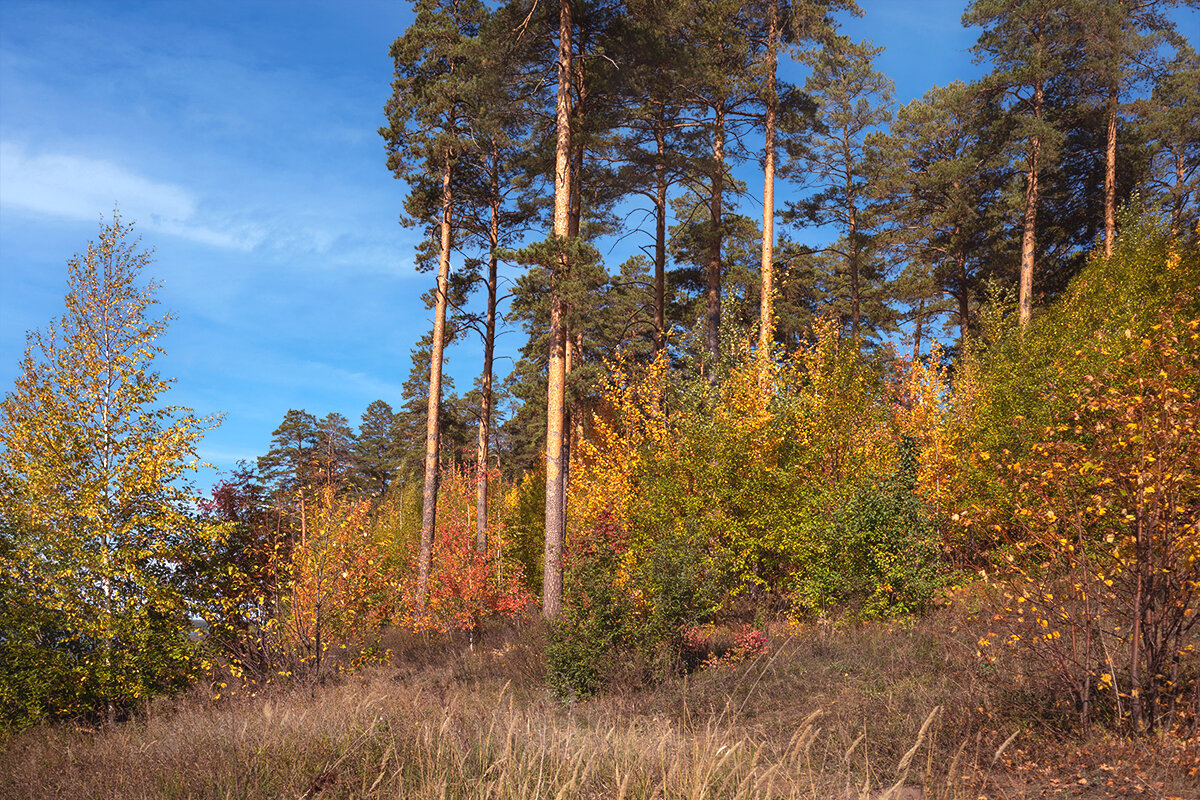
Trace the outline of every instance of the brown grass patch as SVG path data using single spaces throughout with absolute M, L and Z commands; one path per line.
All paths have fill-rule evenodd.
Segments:
M 1167 737 L 1140 742 L 1098 738 L 1084 742 L 1053 737 L 1007 706 L 994 681 L 980 681 L 967 614 L 943 609 L 917 625 L 815 626 L 773 634 L 767 656 L 669 681 L 651 690 L 618 692 L 567 707 L 542 689 L 541 628 L 493 630 L 471 650 L 466 639 L 392 634 L 386 644 L 397 654 L 394 664 L 327 682 L 213 699 L 201 690 L 154 706 L 134 721 L 96 730 L 61 724 L 23 732 L 0 753 L 0 796 L 8 798 L 476 798 L 995 798 L 1136 796 L 1199 797 L 1197 741 Z

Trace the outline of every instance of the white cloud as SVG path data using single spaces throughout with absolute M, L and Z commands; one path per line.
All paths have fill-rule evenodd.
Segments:
M 183 187 L 146 178 L 108 161 L 69 154 L 31 152 L 22 145 L 9 141 L 0 141 L 0 206 L 48 216 L 77 220 L 94 220 L 98 215 L 118 204 L 122 212 L 146 228 L 216 247 L 249 250 L 263 240 L 263 233 L 250 226 L 228 229 L 212 227 L 197 220 L 198 204 L 193 194 Z
M 320 386 L 339 386 L 345 391 L 356 392 L 364 396 L 400 398 L 405 394 L 402 385 L 377 378 L 362 372 L 348 370 L 321 362 L 308 360 L 300 362 L 305 371 L 305 375 L 301 380 L 311 385 Z

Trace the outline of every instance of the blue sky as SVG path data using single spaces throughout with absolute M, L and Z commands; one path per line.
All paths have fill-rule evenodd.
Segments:
M 431 324 L 419 297 L 433 279 L 411 268 L 416 232 L 398 225 L 406 188 L 386 170 L 379 128 L 392 72 L 387 48 L 413 18 L 404 2 L 99 2 L 0 2 L 0 387 L 11 388 L 28 329 L 43 327 L 62 311 L 67 259 L 94 238 L 116 203 L 157 255 L 151 274 L 161 282 L 161 305 L 178 316 L 163 342 L 168 354 L 157 364 L 162 374 L 177 379 L 170 400 L 205 414 L 224 414 L 224 423 L 202 443 L 201 456 L 223 470 L 267 451 L 272 431 L 290 407 L 321 415 L 338 410 L 355 423 L 369 402 L 382 398 L 398 408 L 410 363 L 409 349 Z M 860 0 L 866 16 L 845 22 L 848 34 L 887 47 L 878 67 L 895 80 L 900 103 L 921 95 L 931 86 L 980 74 L 968 52 L 975 34 L 960 27 L 961 3 Z M 448 367 L 460 390 L 469 388 L 479 365 L 478 346 L 469 342 L 448 353 Z M 500 344 L 510 354 L 520 345 L 520 333 L 511 333 Z

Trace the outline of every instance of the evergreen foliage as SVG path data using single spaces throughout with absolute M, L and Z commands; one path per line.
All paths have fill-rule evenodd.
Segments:
M 152 319 L 153 287 L 138 282 L 147 260 L 118 216 L 71 266 L 66 316 L 34 334 L 0 416 L 0 715 L 19 726 L 50 716 L 124 713 L 149 697 L 188 685 L 206 664 L 215 685 L 324 677 L 390 656 L 382 645 L 385 626 L 406 627 L 428 638 L 464 631 L 471 645 L 495 618 L 519 622 L 541 596 L 549 627 L 549 685 L 564 699 L 753 658 L 766 647 L 757 625 L 837 620 L 846 625 L 923 613 L 942 591 L 981 576 L 1012 664 L 1040 664 L 1046 689 L 1071 702 L 1077 722 L 1145 732 L 1196 716 L 1184 696 L 1200 696 L 1196 597 L 1197 321 L 1200 317 L 1197 53 L 1169 21 L 1173 1 L 973 0 L 962 19 L 981 30 L 974 52 L 990 71 L 975 83 L 952 82 L 894 110 L 892 81 L 876 69 L 881 49 L 838 33 L 837 14 L 859 12 L 850 0 L 463 2 L 417 0 L 413 25 L 392 43 L 393 80 L 382 130 L 389 170 L 406 185 L 404 223 L 421 230 L 413 263 L 438 279 L 423 296 L 434 325 L 417 343 L 401 396 L 370 403 L 355 430 L 341 410 L 288 409 L 254 470 L 244 464 L 200 500 L 185 485 L 206 420 L 161 402 L 169 383 L 151 370 L 168 318 Z M 442 364 L 474 331 L 483 343 L 477 384 L 457 395 Z M 519 360 L 495 389 L 496 343 L 505 326 L 522 328 Z M 774 235 L 776 178 L 788 185 L 784 236 Z M 644 253 L 610 262 L 626 237 L 641 237 Z M 977 658 L 981 672 L 1002 660 L 984 637 Z M 781 58 L 806 78 L 801 88 L 780 80 Z M 761 158 L 762 218 L 751 208 Z

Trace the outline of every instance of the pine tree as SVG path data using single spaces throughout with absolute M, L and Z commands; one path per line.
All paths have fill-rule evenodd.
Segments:
M 708 218 L 706 224 L 707 247 L 704 259 L 706 322 L 706 347 L 708 359 L 715 363 L 719 357 L 719 342 L 725 213 L 730 201 L 726 194 L 730 161 L 741 157 L 740 141 L 731 129 L 734 117 L 756 98 L 751 88 L 752 45 L 749 35 L 756 17 L 755 9 L 743 0 L 707 0 L 699 5 L 686 30 L 690 61 L 688 68 L 691 78 L 686 88 L 691 103 L 701 109 L 705 116 L 700 129 L 710 150 L 709 158 L 699 162 L 707 190 Z
M 303 410 L 289 409 L 280 424 L 272 433 L 272 444 L 266 455 L 259 457 L 257 467 L 264 482 L 282 494 L 289 495 L 313 484 L 317 467 L 318 434 L 316 417 Z
M 570 256 L 567 243 L 570 233 L 571 178 L 569 162 L 572 150 L 571 131 L 571 95 L 573 75 L 572 48 L 573 21 L 571 0 L 559 0 L 557 37 L 555 139 L 553 241 L 562 253 L 548 261 L 552 274 L 549 298 L 550 303 L 546 438 L 546 493 L 543 592 L 543 617 L 553 620 L 560 615 L 562 598 L 562 557 L 563 549 L 562 526 L 566 501 L 562 473 L 566 363 L 566 338 L 561 291 L 558 281 L 570 272 Z
M 454 169 L 468 145 L 463 110 L 465 99 L 473 92 L 471 65 L 477 62 L 476 34 L 484 13 L 482 3 L 438 0 L 420 0 L 416 5 L 416 21 L 390 48 L 395 65 L 394 91 L 385 108 L 389 126 L 380 130 L 388 145 L 388 163 L 398 178 L 407 178 L 411 189 L 406 207 L 412 218 L 436 222 L 438 237 L 438 271 L 430 359 L 422 520 L 416 598 L 418 616 L 423 613 L 427 598 L 439 479 L 439 420 L 442 396 L 442 366 L 446 335 L 446 317 L 450 284 L 450 263 L 454 207 Z M 429 188 L 435 175 L 441 190 Z M 436 206 L 429 201 L 436 193 Z
M 373 497 L 381 497 L 386 493 L 394 477 L 399 458 L 399 444 L 397 440 L 396 416 L 390 405 L 382 400 L 377 400 L 368 405 L 361 418 L 358 435 L 352 449 L 353 470 L 356 482 L 362 491 Z
M 536 56 L 531 36 L 522 32 L 514 37 L 512 31 L 519 31 L 527 10 L 511 2 L 488 15 L 480 31 L 480 43 L 486 67 L 475 82 L 476 90 L 467 100 L 466 115 L 474 135 L 475 148 L 467 153 L 460 195 L 463 199 L 462 227 L 478 247 L 480 265 L 486 269 L 479 281 L 486 292 L 485 312 L 468 323 L 479 332 L 483 343 L 483 363 L 479 380 L 479 417 L 476 440 L 476 550 L 486 555 L 487 537 L 489 466 L 494 411 L 493 366 L 500 295 L 498 271 L 501 250 L 512 246 L 531 223 L 535 215 L 534 184 L 527 174 L 527 149 L 531 132 L 532 103 L 537 99 L 536 72 L 527 69 Z
M 355 436 L 345 416 L 337 412 L 331 412 L 317 423 L 316 461 L 315 466 L 319 485 L 337 490 L 343 488 L 347 482 L 351 465 Z
M 829 14 L 835 10 L 848 10 L 861 14 L 853 0 L 782 0 L 764 0 L 763 18 L 764 22 L 760 45 L 761 54 L 759 96 L 762 107 L 764 188 L 763 193 L 762 237 L 760 267 L 760 302 L 758 350 L 761 357 L 767 358 L 773 340 L 775 286 L 774 224 L 775 206 L 774 196 L 777 148 L 776 138 L 781 96 L 789 94 L 789 86 L 780 87 L 777 74 L 780 54 L 788 50 L 796 51 L 810 40 L 826 41 L 835 28 Z
M 1118 134 L 1118 119 L 1124 109 L 1123 99 L 1148 72 L 1146 65 L 1153 64 L 1155 52 L 1174 27 L 1163 12 L 1165 8 L 1178 5 L 1178 0 L 1132 0 L 1128 2 L 1109 2 L 1105 0 L 1075 0 L 1072 10 L 1075 25 L 1079 28 L 1082 47 L 1086 55 L 1085 68 L 1090 84 L 1089 89 L 1100 96 L 1104 111 L 1105 138 L 1104 217 L 1104 255 L 1111 256 L 1116 234 Z
M 1011 120 L 1011 139 L 1020 148 L 1025 182 L 1021 216 L 1022 237 L 1018 297 L 1020 325 L 1025 328 L 1031 318 L 1039 200 L 1039 182 L 1043 170 L 1053 163 L 1060 134 L 1046 117 L 1048 87 L 1063 70 L 1064 57 L 1073 49 L 1074 36 L 1069 32 L 1065 5 L 1057 0 L 975 0 L 963 15 L 963 24 L 983 27 L 974 50 L 978 59 L 989 59 L 995 69 L 986 79 L 991 91 L 1006 97 Z
M 760 271 L 761 289 L 758 354 L 763 363 L 769 357 L 774 325 L 774 228 L 775 206 L 774 196 L 776 165 L 776 128 L 778 112 L 778 97 L 777 74 L 780 44 L 782 34 L 779 9 L 776 0 L 766 0 L 765 66 L 761 92 L 761 98 L 764 108 L 763 121 L 764 143 L 763 151 L 764 177 Z
M 667 318 L 667 234 L 669 207 L 668 192 L 681 179 L 687 168 L 684 132 L 696 123 L 685 112 L 682 88 L 686 66 L 683 42 L 683 18 L 687 11 L 682 3 L 646 1 L 631 3 L 627 29 L 618 42 L 622 49 L 613 56 L 628 67 L 622 71 L 628 111 L 618 148 L 625 162 L 617 180 L 630 191 L 640 194 L 652 204 L 654 225 L 653 244 L 654 327 L 655 347 L 663 348 L 669 324 Z
M 886 124 L 891 117 L 892 82 L 874 69 L 873 62 L 882 49 L 838 35 L 825 47 L 809 54 L 805 60 L 813 68 L 805 89 L 817 101 L 819 128 L 805 152 L 798 154 L 816 194 L 799 203 L 790 202 L 784 218 L 835 225 L 841 236 L 827 251 L 826 263 L 835 270 L 834 285 L 849 303 L 845 313 L 852 337 L 858 337 L 863 327 L 872 330 L 887 323 L 883 302 L 877 293 L 882 276 L 878 260 L 872 252 L 872 234 L 876 221 L 867 184 L 870 168 L 867 162 L 866 137 L 878 126 Z
M 1155 192 L 1155 196 L 1147 199 L 1165 211 L 1174 234 L 1185 234 L 1188 221 L 1195 224 L 1200 206 L 1200 138 L 1195 134 L 1200 128 L 1200 58 L 1191 46 L 1181 45 L 1175 58 L 1158 74 L 1150 97 L 1135 104 L 1143 127 L 1151 141 L 1151 167 L 1147 183 Z
M 934 87 L 922 97 L 900 108 L 888 133 L 874 135 L 869 142 L 877 172 L 873 181 L 873 193 L 884 203 L 890 229 L 890 243 L 911 266 L 905 277 L 910 301 L 924 299 L 923 316 L 937 306 L 936 293 L 944 292 L 953 299 L 961 339 L 967 338 L 971 327 L 971 304 L 989 251 L 984 246 L 994 230 L 988 210 L 997 204 L 1000 183 L 994 151 L 983 135 L 996 112 L 982 98 L 977 88 L 957 81 L 945 87 Z

